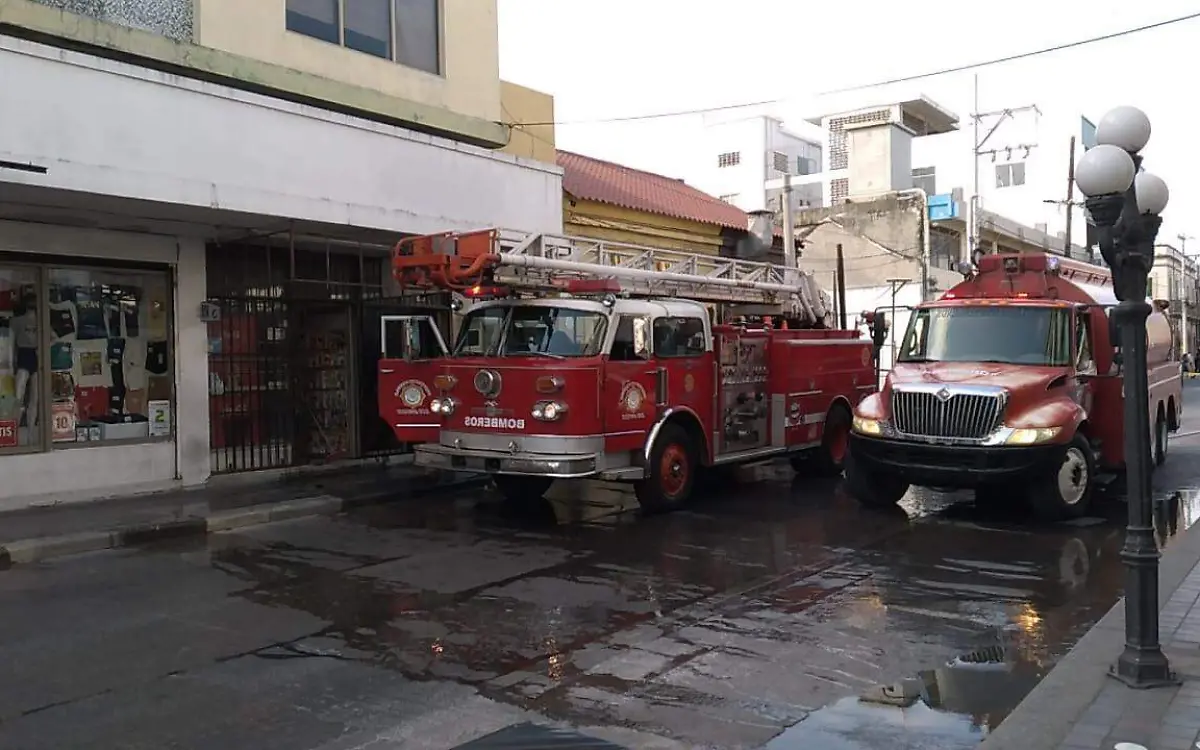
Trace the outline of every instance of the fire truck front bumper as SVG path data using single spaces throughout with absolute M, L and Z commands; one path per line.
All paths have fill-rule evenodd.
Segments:
M 597 473 L 598 456 L 594 454 L 553 455 L 517 452 L 503 453 L 497 451 L 461 448 L 435 444 L 425 444 L 414 447 L 415 463 L 420 466 L 455 471 L 498 474 L 526 475 L 559 478 L 578 478 L 592 476 Z
M 932 444 L 867 437 L 852 433 L 850 447 L 854 462 L 868 472 L 897 476 L 914 485 L 941 488 L 968 488 L 1028 480 L 1055 471 L 1062 465 L 1064 445 L 1026 446 L 989 446 Z

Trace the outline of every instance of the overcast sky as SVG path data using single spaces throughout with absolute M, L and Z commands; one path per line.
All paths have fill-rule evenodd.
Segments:
M 775 0 L 499 0 L 501 77 L 555 95 L 558 146 L 665 174 L 678 175 L 701 122 L 698 115 L 626 123 L 578 122 L 720 106 L 760 100 L 779 100 L 771 109 L 786 120 L 838 110 L 846 101 L 890 101 L 922 93 L 959 114 L 966 126 L 972 109 L 972 73 L 944 75 L 912 83 L 833 96 L 821 92 L 951 67 L 1118 31 L 1200 11 L 1200 0 L 1008 0 L 1004 3 L 952 2 L 917 4 L 867 0 L 851 3 Z M 1154 128 L 1145 166 L 1168 181 L 1172 195 L 1160 241 L 1182 232 L 1200 234 L 1200 220 L 1183 216 L 1200 203 L 1200 162 L 1193 143 L 1200 101 L 1195 80 L 1200 68 L 1200 19 L 1111 41 L 980 69 L 980 110 L 1049 102 L 1098 119 L 1109 106 L 1129 103 L 1148 111 Z

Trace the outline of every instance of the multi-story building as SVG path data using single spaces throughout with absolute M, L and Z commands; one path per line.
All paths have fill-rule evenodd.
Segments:
M 810 134 L 801 135 L 786 128 L 780 119 L 767 115 L 756 115 L 728 118 L 711 117 L 704 130 L 703 151 L 685 178 L 704 192 L 717 196 L 745 211 L 780 210 L 781 183 L 785 175 L 793 176 L 793 209 L 823 206 L 825 200 L 819 176 L 825 168 L 820 132 L 812 125 L 802 124 Z
M 1152 298 L 1169 302 L 1168 313 L 1177 334 L 1181 353 L 1197 354 L 1200 349 L 1200 269 L 1194 257 L 1189 257 L 1180 249 L 1168 244 L 1160 244 L 1155 247 L 1155 262 L 1149 277 L 1147 294 Z
M 21 505 L 33 496 L 64 498 L 202 483 L 213 472 L 292 466 L 386 453 L 397 449 L 374 407 L 381 315 L 434 307 L 438 300 L 403 294 L 389 278 L 388 251 L 401 235 L 494 226 L 517 230 L 559 232 L 562 227 L 561 170 L 554 164 L 553 129 L 516 128 L 507 122 L 552 122 L 551 98 L 499 80 L 496 0 L 157 0 L 153 2 L 86 2 L 82 0 L 8 0 L 0 5 L 0 60 L 8 81 L 0 97 L 0 366 L 0 508 Z

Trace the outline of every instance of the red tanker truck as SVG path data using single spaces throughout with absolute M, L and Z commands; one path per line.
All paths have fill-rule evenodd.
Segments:
M 977 268 L 939 300 L 916 307 L 881 390 L 864 398 L 855 408 L 846 469 L 848 491 L 867 507 L 896 505 L 911 486 L 975 490 L 979 502 L 992 502 L 1026 498 L 1037 516 L 1046 520 L 1079 517 L 1087 512 L 1099 475 L 1124 473 L 1123 375 L 1108 315 L 1117 302 L 1107 269 L 1043 254 L 982 256 Z M 1169 319 L 1156 307 L 1148 319 L 1149 419 L 1154 466 L 1164 463 L 1170 433 L 1180 426 L 1182 380 Z

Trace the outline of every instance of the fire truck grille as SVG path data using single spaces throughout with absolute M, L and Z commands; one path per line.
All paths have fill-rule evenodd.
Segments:
M 892 410 L 895 430 L 903 434 L 925 437 L 976 440 L 984 438 L 995 430 L 1001 420 L 1004 404 L 1003 394 L 971 394 L 942 392 L 914 392 L 894 391 L 892 395 Z

